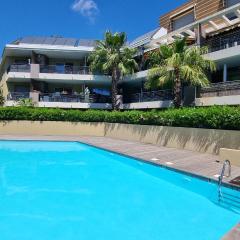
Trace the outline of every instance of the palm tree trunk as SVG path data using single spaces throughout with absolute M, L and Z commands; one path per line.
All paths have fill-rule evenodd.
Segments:
M 175 71 L 175 75 L 174 90 L 174 106 L 177 108 L 181 107 L 182 102 L 181 87 L 181 81 L 179 71 L 177 68 Z
M 112 106 L 113 110 L 119 110 L 119 107 L 117 101 L 117 95 L 118 91 L 117 90 L 118 76 L 118 72 L 117 68 L 114 68 L 112 75 Z

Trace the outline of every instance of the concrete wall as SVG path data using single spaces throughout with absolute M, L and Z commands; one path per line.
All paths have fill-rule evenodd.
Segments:
M 0 124 L 0 134 L 13 135 L 55 135 L 78 136 L 104 136 L 104 123 L 80 123 L 60 122 L 47 122 L 49 121 L 42 122 L 34 121 L 36 122 L 26 121 L 9 121 L 5 122 L 1 121 Z
M 133 103 L 123 104 L 122 109 L 147 109 L 164 108 L 168 108 L 172 106 L 173 105 L 172 101 L 167 100 L 165 101 L 160 101 L 144 102 L 139 102 Z
M 233 166 L 234 165 L 240 167 L 240 150 L 232 149 L 221 148 L 219 153 L 220 161 L 223 162 L 226 160 L 229 160 Z
M 205 106 L 222 105 L 239 105 L 240 103 L 240 95 L 233 95 L 229 96 L 225 96 L 213 97 L 208 97 L 196 98 L 195 103 L 196 106 Z
M 56 135 L 79 136 L 103 136 L 126 140 L 130 140 L 170 147 L 182 149 L 186 149 L 195 151 L 212 153 L 213 154 L 218 154 L 220 149 L 221 148 L 240 149 L 240 131 L 214 130 L 205 129 L 183 128 L 138 125 L 122 124 L 100 123 L 80 123 L 58 122 L 45 122 L 15 121 L 11 121 L 7 122 L 0 122 L 0 134 L 15 135 Z
M 40 102 L 36 105 L 39 107 L 52 108 L 56 108 L 73 109 L 112 109 L 112 105 L 107 103 L 90 103 L 72 102 Z

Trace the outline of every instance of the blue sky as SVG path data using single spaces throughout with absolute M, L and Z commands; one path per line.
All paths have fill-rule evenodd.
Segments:
M 123 31 L 127 32 L 129 41 L 141 35 L 158 27 L 158 20 L 160 15 L 185 2 L 187 0 L 111 0 L 46 0 L 1 0 L 0 28 L 0 50 L 2 50 L 5 44 L 10 42 L 20 37 L 27 36 L 43 36 L 60 35 L 64 37 L 71 37 L 89 39 L 97 39 L 102 38 L 104 32 L 108 29 L 114 31 Z

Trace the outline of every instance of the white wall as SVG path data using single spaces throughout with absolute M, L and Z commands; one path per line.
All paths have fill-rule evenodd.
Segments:
M 172 101 L 153 101 L 151 102 L 139 102 L 135 103 L 123 104 L 123 107 L 122 108 L 127 110 L 128 109 L 146 109 L 150 108 L 148 109 L 161 108 L 168 108 L 172 106 Z
M 95 109 L 112 109 L 111 104 L 99 103 L 90 103 L 70 102 L 39 102 L 38 105 L 38 107 L 55 108 L 78 109 L 90 109 L 88 108 Z

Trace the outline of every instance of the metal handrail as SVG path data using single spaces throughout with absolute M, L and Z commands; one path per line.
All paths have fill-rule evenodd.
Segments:
M 144 92 L 132 94 L 129 96 L 128 97 L 127 102 L 142 102 L 157 101 L 172 100 L 173 98 L 173 91 L 170 89 L 166 89 L 168 90 L 162 90 L 154 91 Z
M 65 74 L 77 74 L 86 75 L 91 74 L 91 72 L 89 66 L 81 66 L 63 65 L 61 69 L 60 67 L 58 70 L 58 65 L 40 65 L 40 73 L 48 73 Z
M 91 94 L 87 95 L 81 94 L 64 94 L 48 93 L 47 93 L 40 94 L 40 102 L 70 102 L 89 103 L 109 103 L 111 102 L 111 98 L 107 96 L 103 96 L 96 94 Z
M 30 93 L 28 92 L 10 92 L 9 94 L 8 92 L 7 99 L 7 100 L 12 101 L 19 101 L 21 99 L 26 99 L 30 98 Z
M 207 94 L 213 94 L 213 96 L 219 96 L 220 93 L 220 96 L 236 95 L 238 95 L 240 91 L 240 81 L 238 80 L 234 80 L 236 81 L 231 81 L 215 83 L 211 84 L 210 85 L 205 87 L 201 87 L 199 90 L 200 97 L 201 97 Z
M 12 64 L 8 67 L 7 72 L 30 72 L 30 64 Z
M 230 177 L 231 175 L 231 162 L 229 160 L 225 160 L 223 164 L 223 165 L 220 176 L 219 175 L 218 182 L 218 193 L 220 198 L 222 195 L 221 187 L 222 187 L 223 178 L 226 177 Z M 228 174 L 226 175 L 225 176 L 226 166 L 228 166 Z
M 203 46 L 207 46 L 208 48 L 208 52 L 213 52 L 228 48 L 240 45 L 240 30 L 236 30 L 236 31 L 220 36 L 215 36 L 211 38 L 206 40 L 203 42 Z

